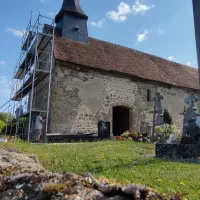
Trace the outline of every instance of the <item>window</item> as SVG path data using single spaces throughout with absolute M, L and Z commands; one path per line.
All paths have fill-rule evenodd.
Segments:
M 151 90 L 149 89 L 147 89 L 147 101 L 150 102 L 151 102 Z

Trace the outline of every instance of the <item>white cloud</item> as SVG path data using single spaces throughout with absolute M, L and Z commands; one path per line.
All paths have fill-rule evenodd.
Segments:
M 50 12 L 49 11 L 48 16 L 54 18 L 55 16 L 55 12 Z
M 164 30 L 160 29 L 159 28 L 158 32 L 161 36 L 162 35 L 165 33 Z
M 154 5 L 149 6 L 141 3 L 140 2 L 139 0 L 136 0 L 135 3 L 132 8 L 133 8 L 133 13 L 136 15 L 140 14 L 143 15 L 151 9 L 155 7 Z
M 5 65 L 7 63 L 5 61 L 1 60 L 0 61 L 0 65 Z
M 98 28 L 102 28 L 105 22 L 105 19 L 101 19 L 103 20 L 100 20 L 96 22 L 90 22 L 90 25 Z
M 122 22 L 126 20 L 127 19 L 127 15 L 131 13 L 131 7 L 127 4 L 123 2 L 122 2 L 118 5 L 118 9 L 117 13 L 116 11 L 111 11 L 107 13 L 107 15 L 108 19 L 112 20 L 116 22 Z
M 149 34 L 151 33 L 151 30 L 145 29 L 143 33 L 137 35 L 137 43 L 140 43 L 147 39 Z
M 168 60 L 172 61 L 176 58 L 174 56 L 170 56 L 169 55 Z
M 186 63 L 188 64 L 186 65 L 191 66 L 191 63 L 189 62 Z
M 24 30 L 19 30 L 11 28 L 7 28 L 7 31 L 13 34 L 14 36 L 23 37 L 23 35 L 24 35 L 26 31 Z

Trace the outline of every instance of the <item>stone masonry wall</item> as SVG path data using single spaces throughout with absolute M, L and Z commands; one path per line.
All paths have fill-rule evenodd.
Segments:
M 123 106 L 129 108 L 130 116 L 130 130 L 135 131 L 139 131 L 141 121 L 147 121 L 151 127 L 152 126 L 153 116 L 152 112 L 153 110 L 154 104 L 152 99 L 156 91 L 161 93 L 165 98 L 162 102 L 163 108 L 167 108 L 171 114 L 175 125 L 181 130 L 182 126 L 183 115 L 180 115 L 184 110 L 185 105 L 184 100 L 187 96 L 188 93 L 182 89 L 173 87 L 169 87 L 141 82 L 139 82 L 133 78 L 122 77 L 121 75 L 107 72 L 100 72 L 75 65 L 65 63 L 65 65 L 57 62 L 54 73 L 51 104 L 51 132 L 54 133 L 73 134 L 86 132 L 89 133 L 97 133 L 97 124 L 100 119 L 111 121 L 111 131 L 112 129 L 112 108 L 115 106 Z M 151 102 L 147 101 L 147 89 L 151 90 Z

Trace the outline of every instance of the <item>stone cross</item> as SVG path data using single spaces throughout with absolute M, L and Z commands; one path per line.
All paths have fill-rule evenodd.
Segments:
M 155 97 L 152 99 L 155 101 L 153 115 L 153 120 L 152 135 L 152 142 L 154 138 L 155 127 L 163 124 L 162 111 L 162 107 L 161 100 L 163 100 L 163 96 L 159 93 L 157 92 Z
M 163 124 L 162 113 L 162 107 L 161 100 L 163 100 L 163 96 L 159 93 L 157 92 L 155 97 L 152 99 L 155 101 L 156 113 L 157 114 L 156 118 L 155 125 L 158 126 Z
M 185 103 L 188 104 L 188 107 L 185 113 L 184 112 L 183 128 L 182 136 L 185 137 L 187 134 L 187 130 L 189 127 L 189 121 L 197 116 L 197 112 L 196 114 L 194 107 L 194 103 L 198 101 L 198 98 L 193 94 L 195 93 L 189 92 L 188 94 L 188 98 L 185 99 Z
M 194 108 L 194 103 L 198 101 L 198 98 L 193 94 L 195 93 L 189 92 L 188 94 L 188 98 L 185 99 L 185 103 L 188 104 L 188 108 Z

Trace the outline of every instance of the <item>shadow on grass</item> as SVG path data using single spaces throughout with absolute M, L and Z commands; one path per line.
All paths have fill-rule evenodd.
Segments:
M 136 167 L 147 167 L 151 165 L 167 165 L 169 163 L 181 163 L 190 165 L 191 164 L 199 164 L 199 161 L 198 163 L 194 162 L 190 162 L 182 161 L 171 160 L 156 158 L 150 158 L 152 159 L 143 160 L 137 159 L 139 160 L 133 160 L 132 162 L 120 164 L 119 163 L 107 166 L 100 165 L 95 167 L 91 167 L 85 166 L 86 168 L 83 170 L 86 172 L 97 173 L 99 174 L 105 171 L 107 171 L 111 169 L 115 169 L 117 171 L 129 169 Z
M 87 171 L 94 173 L 92 172 L 99 173 L 110 170 L 110 169 L 114 169 L 118 171 L 118 170 L 125 169 L 130 169 L 134 167 L 135 165 L 135 167 L 140 166 L 146 166 L 154 164 L 156 164 L 158 161 L 154 159 L 149 159 L 147 160 L 135 160 L 131 162 L 123 164 L 115 164 L 107 166 L 100 165 L 92 168 L 93 167 L 89 167 L 83 170 L 87 172 L 89 172 Z M 168 161 L 163 161 L 166 162 Z

